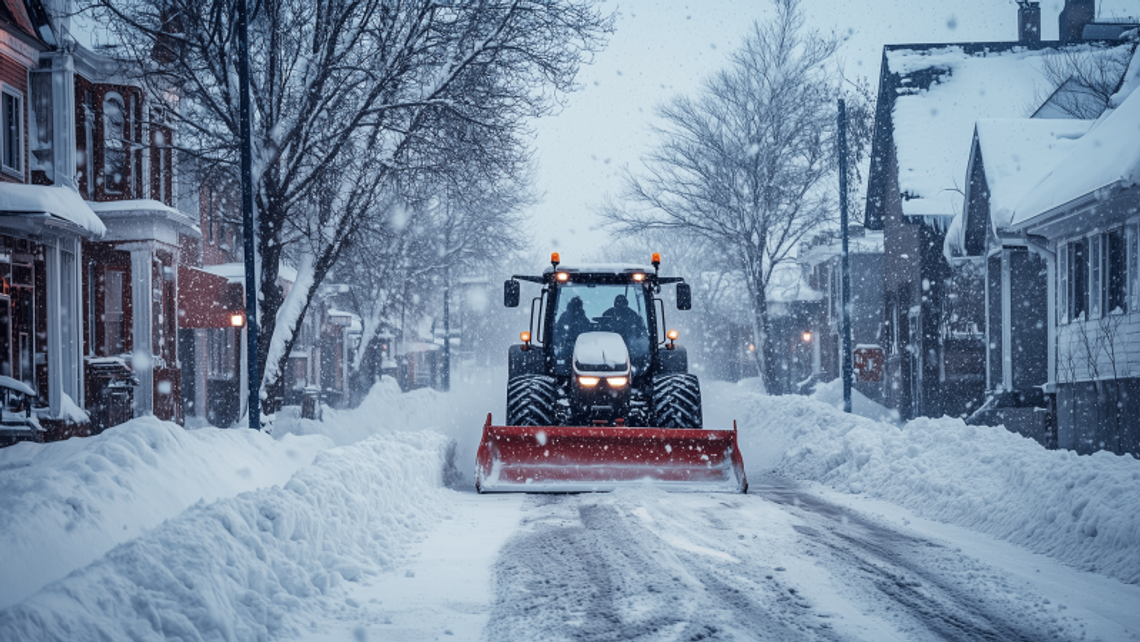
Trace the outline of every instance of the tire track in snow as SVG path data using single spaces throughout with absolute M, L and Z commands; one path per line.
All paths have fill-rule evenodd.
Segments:
M 541 495 L 527 499 L 530 514 L 517 535 L 501 550 L 494 574 L 497 586 L 496 602 L 485 635 L 490 641 L 537 640 L 609 641 L 774 639 L 791 641 L 839 639 L 823 624 L 814 629 L 804 611 L 812 607 L 772 578 L 771 571 L 718 550 L 705 550 L 694 544 L 688 551 L 662 539 L 630 514 L 637 508 L 625 505 L 616 495 Z M 697 513 L 715 530 L 729 530 L 712 508 Z
M 914 638 L 954 641 L 1032 642 L 1081 639 L 1081 635 L 1060 624 L 1038 607 L 1029 606 L 1039 602 L 999 571 L 936 543 L 888 529 L 856 513 L 799 490 L 792 483 L 768 479 L 765 484 L 753 486 L 753 493 L 786 507 L 811 525 L 795 527 L 804 537 L 804 544 L 835 565 L 858 570 L 846 577 L 846 583 L 856 594 L 879 595 L 880 605 L 872 606 Z

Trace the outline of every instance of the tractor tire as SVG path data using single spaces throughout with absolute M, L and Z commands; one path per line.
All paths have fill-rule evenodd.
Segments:
M 659 375 L 653 378 L 653 426 L 664 428 L 702 429 L 701 393 L 698 378 L 694 374 L 676 373 Z
M 507 388 L 507 425 L 516 426 L 551 426 L 556 420 L 556 379 L 545 375 L 523 375 L 510 378 Z

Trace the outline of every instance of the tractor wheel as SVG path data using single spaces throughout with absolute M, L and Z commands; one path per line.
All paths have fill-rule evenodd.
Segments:
M 556 420 L 555 408 L 556 392 L 556 380 L 552 377 L 541 375 L 521 375 L 510 379 L 507 388 L 507 425 L 518 426 L 552 426 Z
M 677 373 L 657 375 L 653 380 L 653 425 L 657 427 L 698 429 L 702 428 L 701 396 L 698 378 L 694 374 Z

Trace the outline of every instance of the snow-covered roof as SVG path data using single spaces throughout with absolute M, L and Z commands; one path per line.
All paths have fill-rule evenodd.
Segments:
M 975 123 L 980 119 L 1028 117 L 1037 104 L 1054 89 L 1042 70 L 1044 57 L 1058 53 L 1054 48 L 1031 49 L 1017 46 L 969 53 L 960 45 L 927 49 L 887 48 L 887 72 L 901 75 L 893 109 L 894 138 L 897 154 L 899 192 L 903 194 L 902 209 L 904 215 L 933 216 L 951 216 L 959 211 L 962 201 L 960 190 L 964 188 L 964 173 L 969 157 Z M 1105 55 L 1115 48 L 1079 43 L 1066 48 L 1086 50 L 1093 55 Z
M 1016 206 L 1053 166 L 1070 152 L 1078 139 L 1092 126 L 1093 120 L 1029 119 L 989 119 L 977 121 L 975 134 L 988 190 L 990 225 L 996 235 L 1010 227 Z M 964 206 L 956 215 L 947 231 L 943 249 L 947 260 L 968 255 L 966 247 L 967 210 Z M 968 195 L 975 186 L 968 185 L 966 189 Z
M 882 254 L 884 250 L 884 236 L 882 231 L 865 230 L 861 236 L 850 236 L 848 242 L 848 254 Z M 842 244 L 841 239 L 837 238 L 828 242 L 810 247 L 798 257 L 797 262 L 803 265 L 814 266 L 841 255 L 842 251 Z
M 0 387 L 9 388 L 30 396 L 37 396 L 37 392 L 25 383 L 11 377 L 0 375 Z
M 824 298 L 823 293 L 810 287 L 804 278 L 804 272 L 800 265 L 793 263 L 782 263 L 772 270 L 767 290 L 767 297 L 769 302 L 782 302 L 782 303 L 819 301 Z
M 977 132 L 989 194 L 989 206 L 992 225 L 996 230 L 1005 228 L 1011 223 L 1015 207 L 1046 173 L 1071 151 L 1082 136 L 1087 132 L 1094 122 L 1084 120 L 1029 119 L 995 119 L 978 121 Z
M 184 227 L 189 228 L 200 233 L 197 221 L 194 217 L 154 199 L 129 199 L 101 202 L 88 201 L 90 208 L 103 219 L 114 218 L 139 217 L 156 217 L 168 220 Z
M 330 317 L 345 317 L 349 319 L 348 325 L 346 326 L 350 332 L 361 332 L 363 327 L 361 317 L 353 312 L 332 308 L 326 309 L 326 314 Z
M 106 227 L 89 205 L 72 189 L 66 187 L 0 183 L 0 216 L 7 214 L 45 214 L 78 226 L 92 236 L 101 237 L 106 234 Z
M 233 283 L 244 283 L 245 277 L 244 263 L 238 262 L 205 266 L 200 269 L 226 278 Z M 278 280 L 293 283 L 296 283 L 297 273 L 296 268 L 281 264 L 278 270 Z
M 1138 50 L 1129 69 L 1124 87 L 1113 99 L 1119 106 L 1103 114 L 1089 132 L 1073 145 L 1069 153 L 1039 181 L 1037 185 L 1017 204 L 1012 224 L 1021 225 L 1053 209 L 1086 195 L 1111 186 L 1128 187 L 1140 184 L 1140 91 L 1135 91 L 1140 82 L 1140 50 Z
M 244 263 L 226 263 L 224 264 L 210 265 L 199 268 L 205 271 L 225 278 L 232 283 L 244 283 L 245 278 Z

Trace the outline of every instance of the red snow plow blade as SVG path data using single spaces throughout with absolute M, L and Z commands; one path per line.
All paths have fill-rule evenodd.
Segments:
M 729 431 L 627 427 L 566 427 L 494 426 L 489 413 L 477 455 L 476 486 L 479 492 L 595 492 L 648 483 L 669 489 L 696 491 L 747 492 L 747 484 L 735 426 Z

